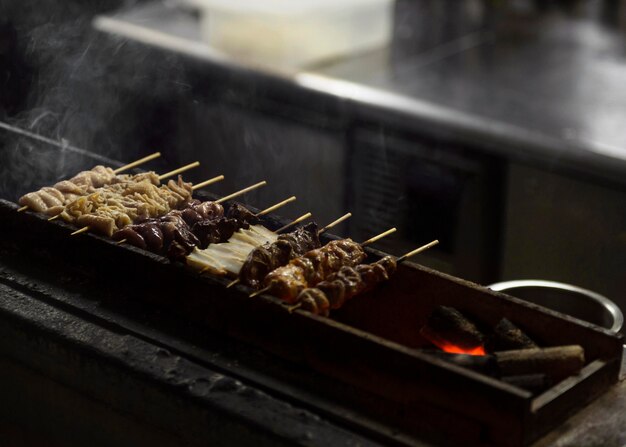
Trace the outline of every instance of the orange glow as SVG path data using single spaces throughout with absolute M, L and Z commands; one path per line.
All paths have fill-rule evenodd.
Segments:
M 442 343 L 439 347 L 444 351 L 449 353 L 460 354 L 466 354 L 471 355 L 482 356 L 487 355 L 483 346 L 478 346 L 474 348 L 466 349 L 460 347 L 452 344 L 446 343 Z

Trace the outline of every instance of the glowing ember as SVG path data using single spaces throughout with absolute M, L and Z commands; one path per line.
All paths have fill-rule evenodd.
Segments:
M 443 343 L 437 346 L 444 351 L 449 353 L 460 354 L 465 354 L 469 355 L 482 356 L 486 355 L 486 353 L 483 346 L 478 346 L 474 348 L 462 348 L 458 346 L 451 344 L 447 343 Z

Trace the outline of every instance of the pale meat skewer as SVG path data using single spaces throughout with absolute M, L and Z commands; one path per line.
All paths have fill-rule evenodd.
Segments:
M 55 186 L 57 185 L 68 193 L 76 192 L 77 193 L 82 193 L 80 187 L 72 182 L 73 179 L 81 178 L 81 183 L 85 186 L 91 184 L 89 173 L 110 174 L 109 178 L 114 178 L 117 174 L 145 163 L 161 156 L 160 151 L 152 154 L 130 163 L 114 170 L 103 166 L 97 166 L 88 171 L 84 171 L 76 175 L 72 179 L 58 182 Z M 54 200 L 55 198 L 58 200 L 63 201 L 64 199 L 62 191 L 52 191 L 57 188 L 51 187 L 45 187 L 33 193 L 29 193 L 20 198 L 20 202 L 28 201 L 29 195 L 34 195 L 38 192 L 43 192 L 54 195 L 48 200 Z M 16 211 L 21 212 L 32 207 L 28 205 L 24 205 Z M 59 192 L 61 192 L 61 197 L 57 197 Z M 43 207 L 48 206 L 44 202 Z M 106 181 L 106 178 L 102 180 Z
M 81 198 L 67 206 L 61 214 L 62 218 L 68 222 L 84 226 L 70 234 L 73 236 L 93 229 L 110 237 L 117 230 L 137 221 L 160 216 L 190 201 L 194 189 L 191 184 L 183 182 L 179 175 L 178 182 L 170 180 L 167 185 L 157 186 L 144 182 L 132 183 L 125 185 L 114 185 L 110 188 L 103 188 L 95 193 Z M 205 186 L 223 179 L 222 175 L 207 181 L 203 182 L 199 185 Z M 193 167 L 189 164 L 186 169 Z M 173 173 L 181 172 L 177 169 Z

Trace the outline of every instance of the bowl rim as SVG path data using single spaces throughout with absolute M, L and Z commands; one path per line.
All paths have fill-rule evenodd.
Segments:
M 579 293 L 585 295 L 598 302 L 609 311 L 613 319 L 612 326 L 606 329 L 616 333 L 620 331 L 624 322 L 624 317 L 622 311 L 614 302 L 602 295 L 593 291 L 569 284 L 554 281 L 531 279 L 525 279 L 521 280 L 512 280 L 499 282 L 486 286 L 494 291 L 506 293 L 511 289 L 520 288 L 537 287 L 564 290 Z

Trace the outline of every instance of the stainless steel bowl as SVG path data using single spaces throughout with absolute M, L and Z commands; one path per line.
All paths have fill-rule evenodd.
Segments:
M 516 297 L 563 313 L 608 329 L 614 332 L 619 332 L 622 327 L 624 320 L 623 314 L 616 304 L 602 295 L 582 288 L 567 284 L 556 282 L 540 280 L 516 280 L 496 283 L 488 286 L 492 290 L 506 293 Z

